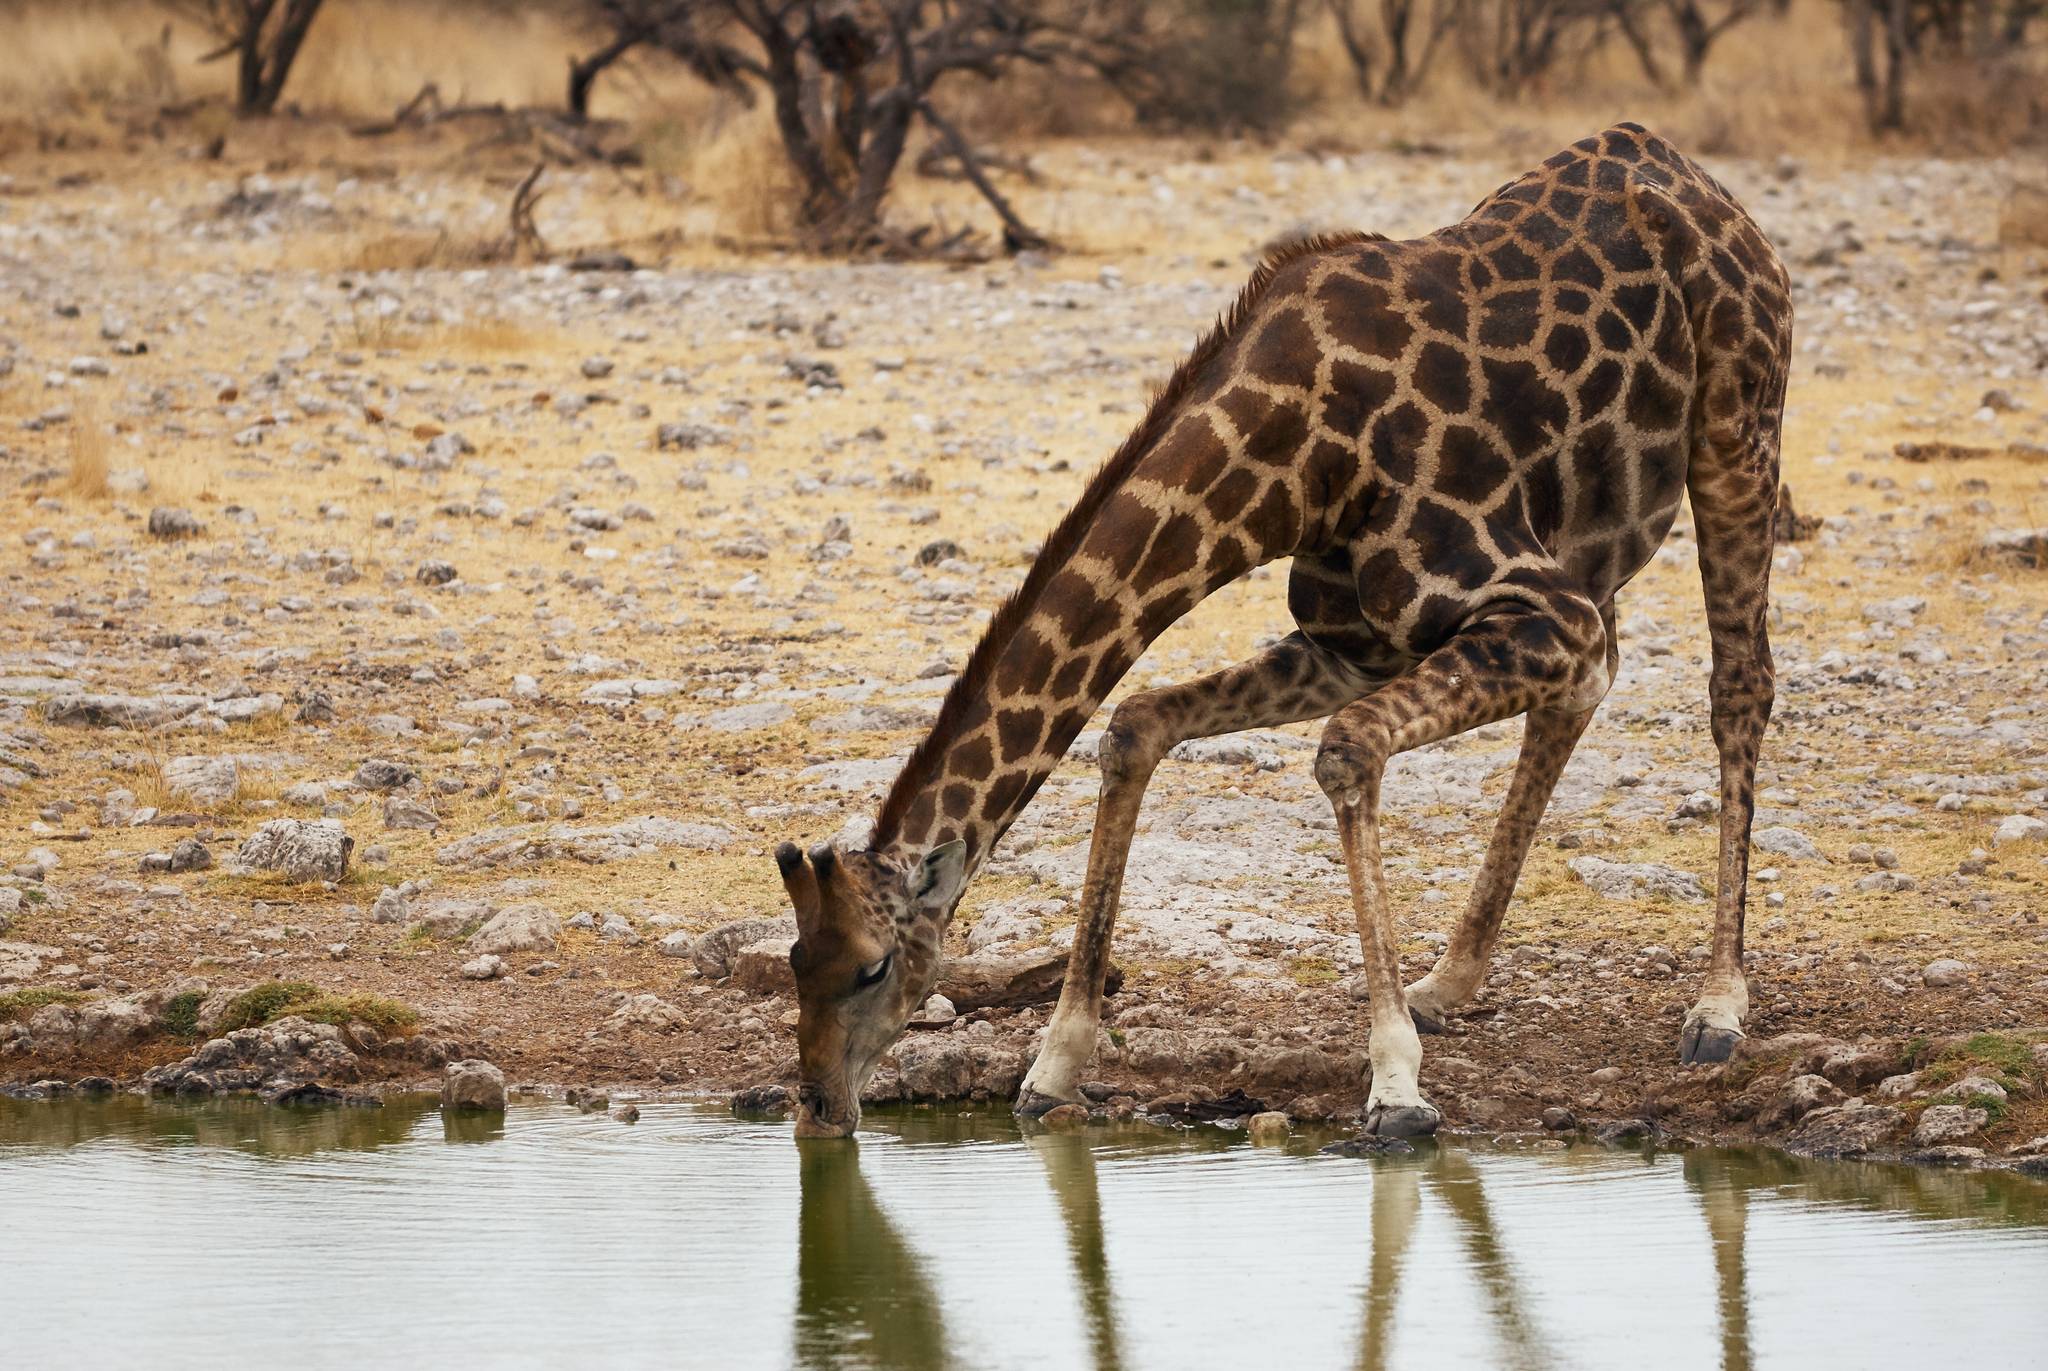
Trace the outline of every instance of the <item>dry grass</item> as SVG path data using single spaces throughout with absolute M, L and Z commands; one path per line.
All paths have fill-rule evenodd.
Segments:
M 2042 136 L 2040 100 L 2041 54 L 2027 54 L 1994 71 L 1975 65 L 1917 69 L 1909 88 L 1910 135 L 1874 139 L 1865 127 L 1838 7 L 1823 0 L 1799 0 L 1783 14 L 1767 14 L 1735 28 L 1717 45 L 1698 87 L 1652 86 L 1622 43 L 1564 63 L 1520 99 L 1508 102 L 1478 88 L 1447 49 L 1418 97 L 1391 111 L 1364 100 L 1324 14 L 1304 29 L 1290 82 L 1301 116 L 1284 137 L 1289 145 L 1337 150 L 1463 144 L 1517 156 L 1544 151 L 1622 117 L 1644 120 L 1701 155 L 1809 156 L 1878 149 L 1973 154 L 2006 150 Z M 385 118 L 431 82 L 445 103 L 561 108 L 568 55 L 588 51 L 595 40 L 556 9 L 472 0 L 336 0 L 321 13 L 285 93 L 289 106 L 346 119 Z M 0 83 L 0 144 L 104 145 L 118 126 L 168 103 L 213 100 L 181 130 L 204 144 L 216 135 L 231 64 L 199 65 L 205 35 L 141 0 L 19 0 L 0 20 L 0 41 L 13 59 Z M 794 192 L 764 100 L 749 110 L 710 92 L 673 62 L 632 56 L 597 83 L 594 112 L 638 129 L 638 149 L 658 186 L 683 200 L 690 234 L 746 241 L 789 237 Z M 996 82 L 949 80 L 940 96 L 978 140 L 1105 138 L 1133 134 L 1129 106 L 1099 82 L 1023 68 Z M 473 266 L 490 244 L 455 234 L 386 234 L 348 245 L 333 266 L 369 270 Z M 2008 242 L 2033 243 L 2048 235 L 2048 194 L 2017 198 L 2008 215 Z M 247 137 L 288 127 L 245 125 Z
M 770 110 L 762 103 L 750 111 L 731 102 L 719 102 L 704 114 L 696 117 L 668 108 L 643 124 L 636 144 L 648 168 L 679 189 L 687 204 L 684 227 L 687 233 L 717 235 L 742 241 L 785 238 L 795 231 L 798 190 L 783 153 Z
M 87 398 L 78 404 L 68 430 L 68 466 L 62 488 L 65 494 L 87 501 L 102 502 L 110 498 L 111 465 L 106 421 L 98 401 Z
M 2016 182 L 2011 188 L 2000 215 L 1999 242 L 2006 247 L 2048 247 L 2048 184 L 2035 184 Z
M 162 12 L 140 5 L 79 2 L 61 4 L 17 4 L 0 11 L 0 48 L 11 55 L 0 71 L 0 109 L 20 113 L 77 113 L 92 105 L 110 102 L 168 102 L 199 89 L 225 84 L 223 68 L 195 65 L 203 49 L 196 29 L 164 24 Z

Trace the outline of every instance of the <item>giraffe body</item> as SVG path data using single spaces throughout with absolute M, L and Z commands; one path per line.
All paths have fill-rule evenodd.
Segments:
M 1720 185 L 1653 133 L 1623 124 L 1567 149 L 1491 195 L 1460 223 L 1406 243 L 1357 234 L 1304 243 L 1268 261 L 1049 540 L 1018 594 L 1001 609 L 882 808 L 866 852 L 778 852 L 799 916 L 800 1036 L 812 1131 L 837 1132 L 859 1113 L 852 1094 L 937 975 L 938 937 L 967 880 L 1146 645 L 1209 594 L 1258 565 L 1291 557 L 1288 600 L 1298 631 L 1246 662 L 1192 683 L 1130 695 L 1115 711 L 1100 746 L 1103 783 L 1069 975 L 1020 1104 L 1029 1110 L 1076 1098 L 1078 1073 L 1094 1050 L 1110 930 L 1143 789 L 1166 750 L 1187 738 L 1329 716 L 1315 771 L 1338 816 L 1374 1007 L 1368 1128 L 1401 1134 L 1433 1130 L 1438 1115 L 1420 1094 L 1417 1027 L 1434 1028 L 1476 991 L 1515 880 L 1556 778 L 1614 675 L 1614 593 L 1654 555 L 1691 490 L 1715 657 L 1709 697 L 1723 768 L 1720 891 L 1709 985 L 1684 1030 L 1687 1061 L 1726 1058 L 1746 1008 L 1739 947 L 1753 771 L 1772 691 L 1764 618 L 1792 307 L 1783 267 L 1755 225 Z M 1393 754 L 1521 712 L 1529 715 L 1522 759 L 1464 919 L 1436 970 L 1403 992 L 1379 854 L 1378 789 Z

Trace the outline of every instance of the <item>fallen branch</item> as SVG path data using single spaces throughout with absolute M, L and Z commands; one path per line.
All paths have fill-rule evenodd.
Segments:
M 541 197 L 537 185 L 545 170 L 545 163 L 537 163 L 516 188 L 510 208 L 510 238 L 512 254 L 516 260 L 522 253 L 529 253 L 534 260 L 547 260 L 548 249 L 534 222 L 534 209 Z
M 920 98 L 918 108 L 923 118 L 949 146 L 964 176 L 993 208 L 1004 225 L 1003 243 L 1006 249 L 1013 253 L 1035 249 L 1050 249 L 1053 245 L 1051 240 L 1029 227 L 987 178 L 971 145 L 950 122 L 939 115 L 929 100 Z

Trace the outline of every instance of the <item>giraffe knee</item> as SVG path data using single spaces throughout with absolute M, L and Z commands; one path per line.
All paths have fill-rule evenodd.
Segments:
M 1098 748 L 1098 762 L 1105 784 L 1113 784 L 1149 774 L 1168 749 L 1169 744 L 1159 723 L 1157 712 L 1143 696 L 1134 696 L 1117 707 L 1103 733 Z
M 1391 742 L 1379 728 L 1325 732 L 1313 768 L 1317 782 L 1334 803 L 1376 785 L 1391 752 Z

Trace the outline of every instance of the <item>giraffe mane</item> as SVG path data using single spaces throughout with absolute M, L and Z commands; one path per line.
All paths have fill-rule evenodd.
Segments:
M 1048 581 L 1069 558 L 1110 497 L 1144 455 L 1164 436 L 1179 408 L 1203 372 L 1233 340 L 1282 269 L 1300 258 L 1386 238 L 1384 234 L 1358 230 L 1304 235 L 1270 249 L 1226 311 L 1180 363 L 1154 397 L 1142 421 L 1089 480 L 1078 500 L 1046 539 L 1020 587 L 999 607 L 943 702 L 931 728 L 907 760 L 877 814 L 869 846 L 879 848 L 893 838 L 915 796 L 931 780 L 947 744 L 971 705 L 985 693 L 999 656 L 1025 622 Z

